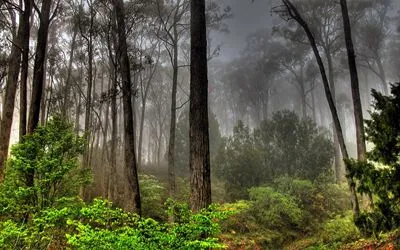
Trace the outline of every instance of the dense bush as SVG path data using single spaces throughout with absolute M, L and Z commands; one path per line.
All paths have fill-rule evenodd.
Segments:
M 400 84 L 398 83 L 392 86 L 391 96 L 385 96 L 373 90 L 373 96 L 375 100 L 374 106 L 374 110 L 371 114 L 371 119 L 366 122 L 366 126 L 367 139 L 373 143 L 374 147 L 368 154 L 368 162 L 360 162 L 350 161 L 347 163 L 351 169 L 351 176 L 359 180 L 358 192 L 372 195 L 375 199 L 375 203 L 372 211 L 364 211 L 357 219 L 356 223 L 364 234 L 370 235 L 394 229 L 400 227 L 400 163 L 399 159 L 400 153 Z
M 241 212 L 231 217 L 224 225 L 225 232 L 239 242 L 248 239 L 254 240 L 255 244 L 264 248 L 270 248 L 274 249 L 281 248 L 284 244 L 311 234 L 318 234 L 321 230 L 320 225 L 334 218 L 351 208 L 347 191 L 344 187 L 333 184 L 320 183 L 286 177 L 281 177 L 269 186 L 257 187 L 248 189 L 250 200 L 239 201 L 230 205 L 239 209 Z M 352 224 L 353 227 L 348 229 L 352 230 L 355 226 Z M 342 231 L 336 233 L 339 234 L 344 232 Z M 345 232 L 349 232 L 346 228 Z
M 225 139 L 213 163 L 216 176 L 225 182 L 227 194 L 232 200 L 239 199 L 248 198 L 246 190 L 251 187 L 258 186 L 268 183 L 272 183 L 276 179 L 282 176 L 288 175 L 296 178 L 314 180 L 322 176 L 329 176 L 334 153 L 334 149 L 331 141 L 323 131 L 317 128 L 315 124 L 308 118 L 300 120 L 294 112 L 284 111 L 274 113 L 271 119 L 263 122 L 260 127 L 252 132 L 251 130 L 240 121 L 234 129 L 232 136 Z

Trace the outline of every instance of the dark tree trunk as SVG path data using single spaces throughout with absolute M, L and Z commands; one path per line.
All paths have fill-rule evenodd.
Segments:
M 319 67 L 326 96 L 331 113 L 334 125 L 337 132 L 338 138 L 344 160 L 349 158 L 347 149 L 345 143 L 341 126 L 336 107 L 334 100 L 331 93 L 328 80 L 323 62 L 318 49 L 316 43 L 315 39 L 312 33 L 307 24 L 301 16 L 293 4 L 288 0 L 282 0 L 288 9 L 289 14 L 304 30 L 306 34 L 311 46 L 317 61 Z M 355 218 L 357 218 L 360 212 L 357 196 L 355 183 L 352 178 L 348 177 L 347 179 L 351 194 L 353 213 Z M 348 169 L 346 166 L 346 171 L 348 175 Z
M 50 21 L 50 12 L 52 0 L 43 0 L 42 2 L 40 24 L 38 32 L 37 40 L 37 44 L 33 75 L 32 89 L 32 93 L 31 102 L 29 110 L 28 129 L 28 133 L 32 133 L 36 128 L 38 124 L 39 120 L 40 111 L 43 89 L 45 70 L 45 64 L 47 44 L 47 40 Z
M 20 116 L 19 133 L 20 141 L 26 133 L 27 125 L 27 85 L 29 66 L 29 49 L 30 27 L 30 19 L 32 8 L 31 4 L 31 0 L 24 0 L 25 8 L 23 20 L 22 24 L 24 32 L 23 36 L 22 49 L 23 49 L 22 54 L 21 76 L 20 83 Z
M 189 117 L 190 123 L 190 130 L 189 134 L 190 140 L 190 146 L 191 198 L 190 196 L 191 206 L 193 211 L 198 211 L 203 208 L 205 208 L 211 204 L 211 189 L 210 166 L 209 143 L 208 104 L 208 87 L 207 64 L 207 46 L 206 29 L 205 6 L 205 0 L 198 0 L 196 1 L 191 1 L 191 52 L 190 81 L 190 113 Z
M 88 40 L 88 79 L 86 93 L 85 117 L 84 128 L 84 133 L 85 131 L 87 137 L 87 141 L 89 142 L 91 139 L 92 134 L 90 129 L 91 123 L 91 118 L 92 100 L 93 78 L 93 47 L 92 34 L 90 34 Z M 89 143 L 87 143 L 86 146 L 84 156 L 83 155 L 84 161 L 84 166 L 87 168 L 91 167 L 90 166 L 89 162 L 90 156 L 90 148 Z
M 123 105 L 124 115 L 124 139 L 125 147 L 124 145 L 125 161 L 125 170 L 128 177 L 129 185 L 129 190 L 133 198 L 128 206 L 135 212 L 139 214 L 141 213 L 141 206 L 136 159 L 135 156 L 135 146 L 133 120 L 132 99 L 131 86 L 130 65 L 127 48 L 125 22 L 124 17 L 124 8 L 122 0 L 113 0 L 117 22 L 118 40 L 119 44 L 117 54 L 117 58 L 119 59 L 122 82 Z
M 117 102 L 117 89 L 118 85 L 117 80 L 116 69 L 114 68 L 114 64 L 110 63 L 111 69 L 112 84 L 111 93 L 111 127 L 112 129 L 111 134 L 110 157 L 110 171 L 109 184 L 108 199 L 113 201 L 115 192 L 115 188 L 117 184 L 117 180 L 116 177 L 117 173 L 117 169 L 116 165 L 117 165 L 116 159 L 117 149 L 117 135 L 118 131 Z
M 17 35 L 13 39 L 11 51 L 8 63 L 9 64 L 6 85 L 3 107 L 3 113 L 1 118 L 0 133 L 0 182 L 2 182 L 5 163 L 7 159 L 7 157 L 11 132 L 11 128 L 14 114 L 15 99 L 18 83 L 18 77 L 20 72 L 21 56 L 22 53 L 21 48 L 23 48 L 26 43 L 24 39 L 26 39 L 26 22 L 28 22 L 28 28 L 29 26 L 29 20 L 31 9 L 30 5 L 27 5 L 25 11 L 20 17 L 19 21 L 21 25 L 18 29 Z M 29 34 L 28 36 L 28 43 L 29 41 Z M 29 33 L 29 27 L 28 30 Z
M 351 86 L 353 102 L 354 110 L 355 121 L 357 144 L 358 160 L 362 161 L 366 161 L 366 149 L 364 129 L 362 108 L 359 87 L 359 83 L 357 69 L 356 64 L 355 53 L 352 39 L 352 35 L 350 22 L 348 13 L 347 0 L 340 0 L 342 12 L 344 27 L 345 38 L 347 51 L 348 59 L 351 81 Z
M 169 137 L 168 158 L 168 174 L 169 190 L 169 194 L 172 198 L 174 196 L 176 188 L 175 177 L 175 146 L 176 124 L 176 99 L 177 95 L 178 73 L 178 45 L 176 40 L 174 41 L 173 56 L 173 78 L 172 85 L 171 112 L 170 133 Z M 177 28 L 174 24 L 174 29 L 175 39 L 177 39 Z

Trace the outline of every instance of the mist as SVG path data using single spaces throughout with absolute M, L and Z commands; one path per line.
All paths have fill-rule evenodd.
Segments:
M 333 249 L 392 249 L 399 244 L 400 197 L 399 193 L 400 111 L 400 2 L 395 0 L 113 0 L 7 0 L 0 3 L 0 249 Z

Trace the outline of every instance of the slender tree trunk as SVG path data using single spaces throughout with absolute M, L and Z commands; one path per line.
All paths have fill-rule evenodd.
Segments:
M 302 26 L 306 34 L 311 46 L 317 61 L 320 71 L 325 92 L 326 97 L 328 102 L 332 117 L 335 128 L 337 132 L 339 142 L 344 160 L 349 158 L 347 149 L 345 143 L 341 126 L 337 111 L 336 106 L 329 87 L 329 83 L 323 62 L 318 49 L 316 43 L 315 39 L 312 33 L 307 24 L 301 16 L 293 4 L 288 0 L 282 0 L 289 10 L 289 15 L 298 22 L 298 24 Z M 358 198 L 357 199 L 356 186 L 353 178 L 347 177 L 348 184 L 350 189 L 353 212 L 354 217 L 357 218 L 360 212 Z M 346 171 L 348 175 L 348 168 L 346 165 Z
M 170 133 L 169 137 L 168 158 L 168 174 L 169 190 L 169 194 L 172 198 L 174 196 L 176 188 L 175 177 L 175 146 L 176 124 L 176 99 L 177 95 L 178 73 L 178 46 L 177 41 L 175 41 L 173 51 L 173 76 L 172 87 L 171 110 Z M 174 24 L 174 29 L 175 39 L 177 39 L 177 28 Z
M 207 46 L 206 29 L 205 0 L 199 0 L 197 1 L 191 1 L 191 52 L 190 81 L 190 133 L 189 131 L 190 144 L 191 198 L 190 196 L 191 206 L 193 211 L 199 211 L 200 209 L 208 207 L 211 203 L 211 189 L 210 166 L 209 137 L 208 110 L 208 87 L 207 64 Z
M 352 39 L 352 35 L 350 22 L 348 13 L 347 0 L 340 0 L 342 12 L 344 27 L 345 38 L 347 51 L 348 59 L 351 81 L 351 86 L 353 101 L 355 121 L 356 131 L 357 144 L 358 160 L 362 161 L 366 161 L 366 149 L 364 129 L 363 117 L 361 101 L 359 87 L 359 83 L 357 69 L 356 64 L 355 53 Z
M 21 75 L 20 84 L 20 118 L 19 131 L 19 135 L 20 141 L 26 133 L 27 125 L 27 84 L 29 68 L 29 49 L 30 27 L 30 18 L 32 10 L 31 0 L 24 0 L 25 10 L 23 14 L 24 15 L 22 23 L 24 32 L 23 36 L 22 55 Z
M 69 53 L 69 59 L 67 73 L 65 84 L 65 89 L 63 99 L 63 105 L 62 110 L 61 112 L 63 117 L 67 119 L 68 117 L 68 112 L 70 100 L 71 80 L 72 66 L 76 44 L 77 33 L 78 33 L 76 28 L 74 28 L 71 45 Z
M 103 167 L 105 162 L 106 168 L 106 172 L 104 178 L 104 198 L 108 198 L 109 194 L 110 178 L 111 173 L 110 162 L 110 157 L 108 149 L 108 139 L 109 119 L 110 102 L 111 101 L 107 100 L 105 106 L 106 106 L 105 115 L 105 125 L 103 133 L 102 152 L 101 159 Z M 109 83 L 108 94 L 111 91 L 113 82 L 111 77 L 109 77 Z
M 112 78 L 111 101 L 111 125 L 112 129 L 111 134 L 110 162 L 110 167 L 111 171 L 110 175 L 109 194 L 108 198 L 113 201 L 115 196 L 115 189 L 117 182 L 116 175 L 117 177 L 117 161 L 116 163 L 117 155 L 116 157 L 117 151 L 117 140 L 118 126 L 117 94 L 117 89 L 118 85 L 117 80 L 116 70 L 112 64 L 111 67 L 112 72 L 111 74 Z
M 133 113 L 131 95 L 132 97 L 131 87 L 130 64 L 127 49 L 125 24 L 124 15 L 124 8 L 122 0 L 113 0 L 116 15 L 119 45 L 118 47 L 117 58 L 119 58 L 122 82 L 123 103 L 124 115 L 124 136 L 125 168 L 129 183 L 129 190 L 134 198 L 130 202 L 130 208 L 135 212 L 139 214 L 141 213 L 141 206 L 136 159 L 135 154 L 135 139 L 133 123 Z
M 87 142 L 89 142 L 92 134 L 90 129 L 91 119 L 92 98 L 93 80 L 93 47 L 92 36 L 90 33 L 88 40 L 88 79 L 86 93 L 85 117 L 84 127 L 84 131 L 86 134 L 87 138 Z M 84 155 L 84 166 L 88 168 L 89 166 L 90 168 L 89 161 L 90 156 L 89 149 L 90 151 L 89 143 L 87 143 Z
M 334 158 L 334 166 L 336 183 L 340 183 L 342 174 L 341 173 L 343 159 L 342 159 L 340 151 L 340 147 L 337 133 L 335 127 L 333 130 L 334 149 L 335 153 Z M 335 106 L 338 107 L 337 105 L 336 96 L 336 88 L 335 84 L 333 67 L 333 63 L 330 51 L 327 49 L 325 49 L 325 52 L 327 60 L 328 67 L 329 83 L 332 96 Z

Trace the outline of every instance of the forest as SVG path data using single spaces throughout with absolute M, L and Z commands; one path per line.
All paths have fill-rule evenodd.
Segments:
M 0 0 L 0 249 L 122 249 L 154 250 L 263 249 L 327 249 L 392 250 L 400 248 L 400 1 L 392 0 Z

